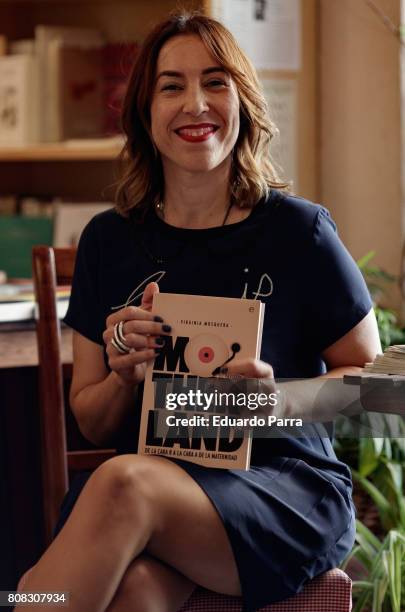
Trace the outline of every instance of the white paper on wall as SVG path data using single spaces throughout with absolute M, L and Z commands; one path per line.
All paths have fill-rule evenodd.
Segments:
M 275 123 L 279 131 L 271 143 L 271 155 L 282 178 L 288 181 L 292 181 L 295 191 L 299 190 L 297 171 L 297 85 L 296 79 L 278 79 L 261 77 L 261 81 L 266 99 L 269 106 L 270 117 Z
M 234 34 L 240 45 L 250 58 L 258 70 L 299 70 L 301 66 L 301 0 L 211 0 L 211 15 L 219 20 Z

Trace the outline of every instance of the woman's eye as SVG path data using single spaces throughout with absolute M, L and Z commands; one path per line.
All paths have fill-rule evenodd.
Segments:
M 223 81 L 219 79 L 213 79 L 208 82 L 207 85 L 215 87 L 227 86 L 225 85 L 227 84 Z
M 180 89 L 180 86 L 176 84 L 167 84 L 162 87 L 161 91 L 174 91 Z

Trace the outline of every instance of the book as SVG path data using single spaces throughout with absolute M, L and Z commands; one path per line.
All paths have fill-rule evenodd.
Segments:
M 21 216 L 35 218 L 39 218 L 44 217 L 48 218 L 53 219 L 54 213 L 54 202 L 48 199 L 32 197 L 23 197 L 18 201 L 19 207 L 19 212 Z
M 52 83 L 52 79 L 58 79 L 58 74 L 57 67 L 52 65 L 55 60 L 56 49 L 58 44 L 76 46 L 87 48 L 102 46 L 104 39 L 100 31 L 90 28 L 81 28 L 77 27 L 37 25 L 35 29 L 35 48 L 37 60 L 37 69 L 39 92 L 40 115 L 39 128 L 40 140 L 43 142 L 52 142 L 52 116 L 53 112 L 52 109 L 57 102 L 55 98 L 55 90 L 57 90 L 57 83 Z M 52 46 L 53 41 L 60 41 L 54 46 Z
M 74 45 L 57 38 L 50 42 L 48 51 L 49 67 L 49 93 L 51 103 L 49 107 L 48 122 L 48 140 L 53 141 L 63 141 L 68 139 L 97 138 L 102 135 L 104 119 L 103 96 L 102 51 L 100 44 L 94 46 Z
M 17 214 L 17 196 L 13 194 L 8 195 L 2 194 L 0 197 L 0 216 L 9 216 Z
M 53 238 L 53 246 L 58 247 L 77 247 L 82 231 L 89 221 L 97 214 L 113 207 L 112 203 L 99 202 L 93 203 L 82 203 L 78 202 L 70 203 L 63 202 L 61 203 L 55 203 L 55 216 Z
M 384 354 L 377 355 L 373 362 L 366 363 L 362 371 L 365 374 L 377 374 L 396 375 L 405 376 L 405 345 L 394 345 L 388 347 L 384 352 Z
M 35 39 L 20 39 L 18 40 L 10 41 L 8 53 L 11 55 L 18 55 L 22 54 L 27 55 L 35 55 Z
M 33 285 L 31 281 L 24 283 L 10 283 L 0 284 L 0 323 L 8 323 L 12 322 L 33 320 L 37 318 L 36 306 Z M 57 288 L 57 314 L 60 319 L 64 317 L 67 310 L 70 294 L 70 286 L 61 286 Z
M 104 132 L 107 136 L 121 133 L 120 119 L 123 101 L 126 91 L 127 83 L 131 68 L 138 50 L 138 45 L 134 42 L 122 43 L 109 43 L 104 46 L 103 51 L 104 104 Z
M 0 56 L 3 56 L 7 54 L 7 50 L 8 44 L 7 37 L 4 35 L 0 34 Z
M 39 244 L 48 245 L 52 245 L 52 240 L 53 224 L 52 219 L 45 217 L 30 217 L 14 215 L 15 216 L 2 216 L 0 226 L 0 269 L 4 270 L 9 277 L 30 277 L 32 273 L 32 247 Z
M 24 145 L 37 142 L 39 137 L 38 108 L 38 90 L 36 76 L 36 58 L 29 55 L 5 55 L 0 57 L 0 145 L 6 146 Z
M 207 467 L 249 470 L 252 435 L 250 431 L 242 428 L 213 424 L 216 410 L 219 415 L 225 416 L 221 405 L 218 410 L 211 406 L 208 411 L 191 401 L 184 406 L 179 405 L 175 410 L 167 409 L 167 399 L 170 388 L 178 393 L 192 389 L 196 391 L 209 387 L 219 369 L 234 358 L 259 357 L 264 315 L 264 304 L 256 300 L 159 293 L 154 296 L 152 312 L 162 317 L 172 328 L 172 332 L 153 362 L 149 363 L 146 371 L 142 406 L 138 454 L 161 455 L 191 461 Z M 172 425 L 173 418 L 168 422 L 169 417 L 196 417 L 196 426 L 181 423 Z

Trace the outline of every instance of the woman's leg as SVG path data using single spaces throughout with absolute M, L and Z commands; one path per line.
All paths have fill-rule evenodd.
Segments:
M 195 584 L 174 569 L 162 562 L 146 554 L 141 554 L 129 566 L 111 603 L 106 612 L 176 612 L 190 596 L 195 588 Z
M 131 562 L 144 551 L 163 561 L 195 583 L 216 591 L 235 595 L 240 594 L 240 583 L 232 550 L 221 519 L 208 497 L 195 481 L 177 464 L 162 457 L 149 457 L 134 455 L 124 455 L 107 461 L 96 470 L 85 486 L 66 524 L 30 574 L 24 587 L 24 591 L 68 591 L 70 595 L 70 612 L 88 610 L 104 612 L 111 602 Z M 50 612 L 48 605 L 44 610 Z

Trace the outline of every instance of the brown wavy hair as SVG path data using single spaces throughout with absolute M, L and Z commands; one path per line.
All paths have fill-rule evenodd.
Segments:
M 167 41 L 175 36 L 193 34 L 199 36 L 209 52 L 230 75 L 236 85 L 240 102 L 240 132 L 234 148 L 231 179 L 231 199 L 240 206 L 252 207 L 273 188 L 286 189 L 288 184 L 280 181 L 270 157 L 270 141 L 278 130 L 268 115 L 268 108 L 254 67 L 239 46 L 232 34 L 219 22 L 198 12 L 181 11 L 155 26 L 149 34 L 140 49 L 130 75 L 121 118 L 123 132 L 126 136 L 126 143 L 121 153 L 122 174 L 116 188 L 116 204 L 118 212 L 125 216 L 133 209 L 146 208 L 164 200 L 164 179 L 161 159 L 151 137 L 151 120 L 150 109 L 155 83 L 157 62 L 160 50 Z

